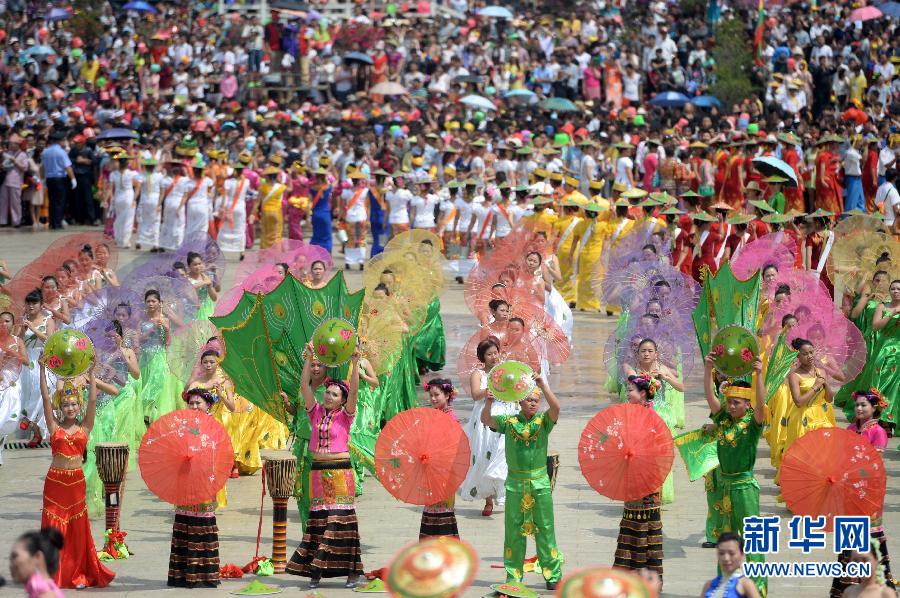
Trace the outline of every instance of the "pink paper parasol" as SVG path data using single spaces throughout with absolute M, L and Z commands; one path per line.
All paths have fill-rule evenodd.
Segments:
M 752 241 L 738 250 L 737 254 L 731 260 L 732 271 L 739 280 L 747 280 L 757 272 L 772 266 L 779 272 L 792 270 L 796 259 L 796 248 L 788 237 L 769 234 Z M 783 242 L 787 239 L 788 243 Z
M 817 367 L 821 368 L 830 386 L 836 389 L 855 378 L 862 370 L 866 363 L 867 349 L 861 331 L 839 311 L 833 308 L 827 312 L 823 310 L 811 313 L 810 317 L 790 330 L 787 337 L 789 343 L 798 338 L 809 340 L 814 345 Z
M 484 365 L 477 358 L 477 345 L 491 336 L 500 343 L 501 361 L 511 360 L 520 361 L 527 364 L 535 371 L 540 371 L 540 359 L 537 351 L 531 343 L 526 333 L 522 336 L 509 334 L 509 326 L 504 322 L 499 322 L 482 327 L 471 336 L 460 351 L 457 358 L 457 375 L 463 387 L 471 394 L 470 376 L 473 371 L 477 369 L 484 370 Z

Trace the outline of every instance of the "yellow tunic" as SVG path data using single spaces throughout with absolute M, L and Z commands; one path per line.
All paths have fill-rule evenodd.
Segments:
M 254 425 L 259 431 L 259 450 L 286 450 L 289 434 L 288 428 L 261 409 L 254 409 L 256 420 Z
M 550 209 L 546 209 L 537 211 L 533 214 L 522 218 L 521 221 L 523 225 L 535 231 L 543 231 L 549 234 L 553 229 L 555 223 L 558 219 L 557 214 Z
M 260 242 L 261 250 L 271 247 L 281 240 L 283 232 L 283 219 L 282 200 L 287 187 L 280 183 L 271 184 L 267 181 L 260 186 L 258 196 L 261 202 L 262 217 L 261 221 L 262 231 Z
M 576 298 L 576 286 L 573 277 L 573 266 L 567 260 L 575 237 L 574 232 L 577 225 L 583 218 L 576 215 L 564 215 L 558 218 L 554 226 L 554 236 L 559 239 L 556 254 L 560 267 L 561 279 L 555 283 L 555 286 L 567 303 L 575 302 Z
M 635 224 L 634 220 L 627 218 L 617 218 L 613 212 L 608 212 L 601 215 L 597 220 L 605 224 L 604 244 L 602 258 L 594 264 L 586 273 L 589 289 L 591 278 L 601 282 L 605 275 L 610 252 L 631 230 Z M 605 307 L 609 310 L 618 309 L 618 306 L 608 306 Z M 599 310 L 599 294 L 598 292 L 595 301 Z M 579 265 L 579 277 L 581 274 L 581 268 Z M 579 308 L 581 307 L 579 298 Z M 600 288 L 598 284 L 596 288 Z
M 806 406 L 798 407 L 792 401 L 793 409 L 788 415 L 784 447 L 784 455 L 788 452 L 792 443 L 810 431 L 822 428 L 836 427 L 836 423 L 833 404 L 827 401 L 825 389 L 821 389 Z M 800 375 L 799 388 L 801 395 L 807 392 L 815 385 L 816 377 Z
M 225 428 L 231 438 L 234 454 L 234 460 L 237 464 L 240 472 L 249 475 L 254 473 L 262 467 L 259 451 L 259 439 L 260 429 L 255 426 L 257 409 L 242 396 L 235 394 L 233 398 L 235 406 L 235 411 L 231 412 L 226 408 L 223 401 L 219 400 L 212 408 L 212 414 Z M 217 375 L 223 379 L 227 379 L 227 375 L 219 368 Z M 220 393 L 225 392 L 221 386 L 217 385 L 213 388 Z M 204 387 L 199 382 L 196 387 Z
M 591 283 L 593 270 L 596 264 L 600 261 L 605 241 L 609 233 L 607 224 L 599 218 L 585 218 L 575 227 L 573 243 L 575 247 L 575 253 L 573 257 L 574 277 L 576 284 L 576 303 L 578 308 L 582 310 L 599 310 L 600 302 L 594 294 Z

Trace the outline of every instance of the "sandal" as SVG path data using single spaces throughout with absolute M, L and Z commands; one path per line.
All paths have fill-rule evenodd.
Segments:
M 487 504 L 486 504 L 482 512 L 482 516 L 487 517 L 491 516 L 491 515 L 493 511 L 493 503 L 489 503 Z

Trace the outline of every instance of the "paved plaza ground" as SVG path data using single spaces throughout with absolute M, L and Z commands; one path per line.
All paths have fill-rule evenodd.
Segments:
M 550 382 L 562 403 L 562 414 L 551 438 L 551 450 L 561 454 L 561 466 L 554 497 L 558 541 L 565 558 L 564 573 L 586 566 L 612 563 L 622 505 L 600 496 L 587 485 L 579 471 L 576 451 L 580 433 L 591 416 L 611 402 L 603 387 L 606 376 L 602 358 L 603 346 L 614 325 L 614 319 L 598 314 L 577 313 L 573 354 L 567 364 L 554 370 Z M 186 591 L 165 587 L 173 515 L 172 509 L 147 491 L 137 470 L 128 474 L 121 522 L 134 557 L 109 565 L 118 574 L 111 588 L 83 591 L 79 595 L 132 596 L 181 595 Z M 663 509 L 665 596 L 698 596 L 705 580 L 715 576 L 715 551 L 701 548 L 706 510 L 703 481 L 689 483 L 681 458 L 676 455 L 674 466 L 676 501 Z M 22 532 L 39 527 L 43 479 L 50 462 L 49 450 L 4 450 L 4 464 L 0 469 L 0 552 L 5 555 L 12 541 Z M 421 509 L 396 502 L 373 478 L 367 478 L 358 506 L 364 565 L 367 571 L 385 566 L 398 549 L 417 538 Z M 221 562 L 244 565 L 255 555 L 260 512 L 261 474 L 228 481 L 228 507 L 218 514 Z M 503 514 L 497 509 L 489 519 L 481 516 L 482 503 L 458 502 L 457 515 L 461 536 L 476 548 L 481 562 L 474 585 L 464 595 L 479 596 L 489 593 L 488 585 L 502 581 Z M 448 375 L 455 380 L 456 353 L 473 332 L 477 323 L 465 307 L 461 286 L 450 281 L 441 301 L 448 342 Z M 5 259 L 12 273 L 39 254 L 58 234 L 22 232 L 1 229 L 0 234 L 0 259 Z M 897 441 L 892 440 L 884 456 L 890 478 L 884 518 L 891 551 L 900 550 L 894 532 L 899 526 Z M 761 441 L 756 468 L 763 514 L 790 515 L 777 501 L 767 445 Z M 826 597 L 831 579 L 770 579 L 769 597 Z M 686 414 L 689 430 L 708 421 L 697 373 L 688 382 Z M 284 587 L 284 595 L 307 595 L 306 579 L 283 575 L 262 579 L 265 583 Z M 777 561 L 833 561 L 829 537 L 829 548 L 805 556 L 798 550 L 783 550 Z M 259 555 L 271 554 L 271 498 L 265 497 Z M 247 585 L 251 578 L 224 581 L 218 590 L 191 590 L 190 596 L 223 595 Z M 292 502 L 289 512 L 288 551 L 293 551 L 301 540 L 298 511 Z M 351 596 L 339 580 L 325 581 L 319 591 L 325 596 Z M 454 406 L 461 421 L 470 416 L 473 401 L 463 397 Z M 524 581 L 540 592 L 549 595 L 539 574 L 529 573 Z M 0 588 L 0 597 L 23 595 L 22 588 Z M 103 519 L 93 520 L 94 540 L 102 538 Z M 358 272 L 348 273 L 348 284 L 355 289 L 362 283 Z M 786 548 L 787 520 L 783 520 L 781 543 Z M 123 252 L 120 265 L 134 258 L 135 252 Z M 235 266 L 237 256 L 229 256 L 229 266 Z M 233 283 L 232 275 L 226 275 L 226 287 Z

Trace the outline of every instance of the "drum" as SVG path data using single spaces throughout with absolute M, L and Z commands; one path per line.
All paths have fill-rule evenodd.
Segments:
M 292 496 L 294 489 L 297 464 L 295 456 L 288 456 L 283 456 L 264 456 L 264 475 L 268 491 L 273 501 L 273 532 L 272 559 L 275 574 L 284 573 L 286 568 L 286 532 L 288 499 Z
M 556 452 L 552 453 L 548 453 L 547 460 L 547 470 L 551 485 L 551 492 L 555 489 L 560 462 L 560 457 L 559 453 Z
M 129 451 L 129 446 L 125 443 L 98 443 L 94 449 L 96 460 L 98 475 L 104 484 L 106 529 L 120 530 L 120 516 L 122 484 L 127 470 Z

